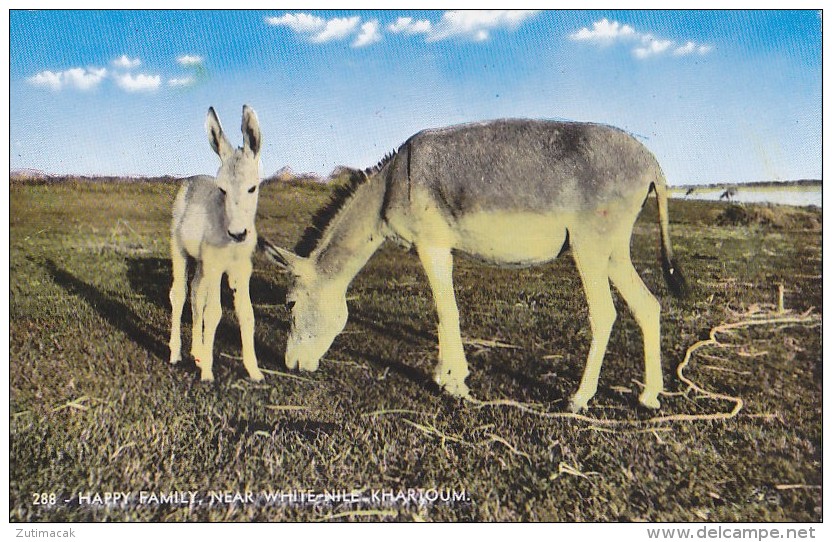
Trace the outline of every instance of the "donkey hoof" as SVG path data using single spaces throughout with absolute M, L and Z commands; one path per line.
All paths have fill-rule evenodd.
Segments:
M 316 372 L 319 367 L 319 360 L 300 360 L 297 364 L 301 371 Z
M 319 359 L 311 359 L 309 358 L 305 359 L 287 355 L 285 358 L 285 363 L 288 369 L 292 370 L 296 369 L 313 372 L 317 370 L 319 365 Z
M 263 381 L 265 377 L 264 376 L 262 372 L 258 369 L 253 370 L 249 372 L 249 377 L 252 381 L 257 382 Z
M 453 382 L 449 383 L 446 383 L 442 386 L 445 392 L 449 393 L 451 396 L 459 398 L 465 398 L 470 397 L 470 391 L 467 385 L 463 382 Z
M 436 376 L 435 380 L 436 382 L 442 390 L 454 397 L 465 398 L 470 396 L 470 391 L 463 378 L 454 378 L 449 374 L 441 374 Z
M 655 392 L 651 393 L 643 392 L 639 397 L 640 404 L 647 408 L 655 410 L 660 409 L 661 405 L 658 399 L 658 393 Z
M 201 375 L 201 381 L 205 383 L 210 383 L 214 381 L 214 376 L 212 372 L 210 371 L 203 371 Z
M 587 407 L 590 397 L 580 397 L 576 395 L 570 400 L 568 409 L 571 413 L 576 414 L 582 411 L 587 409 Z
M 181 360 L 181 356 L 176 355 L 178 356 L 171 355 L 169 362 L 171 365 L 175 365 L 179 363 Z

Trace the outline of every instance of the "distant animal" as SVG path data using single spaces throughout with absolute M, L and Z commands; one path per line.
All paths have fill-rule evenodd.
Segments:
M 696 188 L 692 188 L 694 187 L 690 188 L 686 191 L 685 196 L 688 196 L 694 193 L 695 189 Z
M 243 147 L 234 149 L 222 129 L 214 108 L 209 108 L 205 126 L 211 148 L 218 154 L 221 164 L 215 177 L 199 176 L 187 179 L 175 199 L 171 232 L 171 248 L 173 283 L 170 292 L 172 315 L 170 346 L 170 363 L 175 364 L 181 360 L 181 318 L 187 290 L 187 274 L 188 256 L 197 262 L 191 286 L 192 336 L 191 353 L 200 369 L 202 381 L 213 381 L 213 346 L 216 329 L 221 317 L 221 283 L 223 275 L 227 273 L 241 332 L 243 363 L 251 379 L 258 381 L 264 378 L 258 366 L 254 346 L 254 316 L 249 291 L 249 284 L 252 267 L 251 259 L 257 243 L 255 224 L 260 182 L 259 158 L 261 146 L 261 133 L 257 117 L 253 109 L 244 105 L 242 115 Z
M 582 410 L 596 393 L 601 365 L 616 314 L 610 289 L 611 280 L 633 312 L 643 334 L 645 362 L 644 388 L 638 400 L 647 407 L 658 408 L 663 384 L 660 350 L 660 305 L 641 280 L 630 259 L 630 241 L 635 220 L 651 190 L 657 194 L 663 272 L 672 293 L 683 294 L 687 283 L 673 260 L 668 224 L 668 195 L 664 175 L 652 154 L 632 136 L 614 127 L 584 123 L 506 119 L 423 131 L 413 136 L 378 165 L 355 176 L 352 183 L 338 190 L 329 206 L 319 213 L 293 252 L 260 240 L 267 254 L 294 277 L 286 298 L 293 315 L 284 359 L 288 367 L 313 371 L 347 321 L 346 290 L 354 277 L 386 238 L 414 246 L 426 273 L 438 313 L 439 360 L 433 376 L 440 387 L 456 397 L 470 394 L 465 380 L 469 372 L 460 332 L 459 316 L 452 279 L 454 251 L 500 266 L 529 266 L 552 261 L 570 245 L 586 294 L 592 338 L 583 378 L 569 405 L 572 411 Z
M 724 199 L 728 201 L 729 202 L 731 202 L 734 197 L 736 196 L 737 192 L 736 188 L 732 187 L 727 189 L 720 195 L 719 200 L 723 200 Z

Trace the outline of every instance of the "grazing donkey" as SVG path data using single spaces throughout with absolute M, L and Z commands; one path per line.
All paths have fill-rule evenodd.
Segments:
M 170 296 L 172 315 L 170 346 L 170 362 L 175 365 L 181 358 L 180 323 L 187 290 L 187 256 L 196 259 L 196 270 L 191 286 L 192 324 L 192 342 L 191 353 L 200 369 L 202 381 L 213 381 L 213 344 L 216 329 L 222 314 L 220 298 L 222 276 L 227 273 L 240 326 L 244 365 L 253 380 L 263 380 L 263 375 L 258 367 L 254 347 L 254 316 L 249 294 L 249 282 L 252 269 L 251 257 L 256 247 L 255 217 L 258 203 L 259 169 L 259 152 L 261 148 L 261 134 L 255 111 L 244 105 L 242 116 L 243 147 L 235 150 L 228 141 L 213 108 L 209 108 L 206 125 L 210 146 L 220 156 L 221 164 L 216 177 L 199 176 L 188 179 L 177 195 L 173 211 L 171 246 L 173 281 Z
M 592 339 L 583 378 L 569 408 L 579 412 L 596 393 L 599 371 L 616 314 L 610 289 L 611 280 L 632 311 L 643 333 L 645 364 L 645 387 L 638 400 L 647 407 L 659 408 L 658 395 L 663 389 L 660 355 L 660 305 L 641 280 L 630 260 L 630 240 L 635 220 L 651 190 L 657 195 L 663 271 L 672 292 L 682 295 L 687 285 L 672 259 L 665 178 L 655 158 L 641 143 L 619 129 L 597 124 L 523 120 L 498 120 L 419 132 L 374 168 L 365 170 L 349 187 L 340 189 L 293 252 L 260 241 L 269 257 L 295 275 L 286 300 L 293 309 L 285 360 L 288 367 L 313 371 L 347 321 L 346 290 L 352 279 L 386 238 L 415 246 L 432 289 L 439 320 L 439 361 L 434 373 L 436 382 L 454 396 L 466 396 L 468 368 L 460 335 L 459 318 L 452 282 L 452 251 L 457 251 L 499 266 L 528 266 L 551 261 L 570 245 L 586 293 Z

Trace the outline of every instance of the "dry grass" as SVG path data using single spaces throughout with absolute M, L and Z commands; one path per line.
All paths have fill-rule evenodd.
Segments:
M 668 393 L 658 414 L 636 407 L 642 359 L 638 327 L 621 303 L 597 395 L 584 419 L 536 415 L 536 411 L 559 415 L 578 382 L 589 343 L 585 303 L 571 258 L 520 271 L 486 268 L 460 258 L 454 271 L 471 373 L 469 385 L 482 404 L 456 401 L 439 393 L 429 380 L 436 353 L 434 305 L 416 257 L 386 246 L 357 277 L 349 293 L 350 322 L 315 374 L 291 373 L 281 363 L 289 316 L 282 304 L 287 279 L 258 256 L 251 288 L 257 320 L 257 351 L 268 378 L 264 383 L 249 383 L 239 360 L 239 337 L 232 310 L 227 310 L 217 337 L 216 384 L 201 385 L 194 363 L 167 365 L 169 262 L 168 221 L 175 183 L 78 183 L 11 186 L 10 307 L 10 520 L 15 521 L 417 521 L 819 521 L 821 517 L 821 336 L 819 327 L 791 321 L 729 330 L 719 340 L 737 347 L 696 349 L 682 374 L 707 394 L 695 393 L 675 373 L 687 350 L 717 326 L 746 319 L 748 311 L 775 311 L 779 284 L 783 284 L 785 309 L 822 317 L 821 238 L 818 229 L 764 224 L 719 226 L 715 221 L 725 204 L 671 201 L 673 242 L 695 293 L 682 302 L 667 296 L 657 262 L 658 233 L 652 201 L 646 207 L 632 243 L 635 266 L 662 302 L 664 366 Z M 321 186 L 271 183 L 263 189 L 259 230 L 277 243 L 291 247 L 328 192 Z M 196 491 L 203 502 L 191 505 L 132 503 L 121 508 L 80 504 L 77 496 L 106 491 Z M 355 491 L 367 501 L 269 504 L 264 491 Z M 253 492 L 256 503 L 210 504 L 210 491 Z M 743 409 L 728 419 L 707 419 L 732 405 L 718 396 L 741 398 Z M 458 491 L 454 503 L 426 499 L 417 489 Z M 33 504 L 35 493 L 56 493 L 60 501 L 53 507 Z M 648 423 L 655 416 L 696 416 L 695 420 Z M 372 501 L 374 490 L 404 498 Z

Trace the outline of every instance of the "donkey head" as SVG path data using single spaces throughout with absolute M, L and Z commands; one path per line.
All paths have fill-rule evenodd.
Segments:
M 291 324 L 286 348 L 285 361 L 288 368 L 293 369 L 298 367 L 303 370 L 314 371 L 318 368 L 319 361 L 327 351 L 336 337 L 345 327 L 348 317 L 346 298 L 347 284 L 323 276 L 310 259 L 299 256 L 290 251 L 267 244 L 265 250 L 267 255 L 290 274 L 293 280 L 286 296 L 286 302 L 291 311 Z
M 242 118 L 243 147 L 234 150 L 222 129 L 213 107 L 209 108 L 206 125 L 210 145 L 220 158 L 221 164 L 215 179 L 217 188 L 224 200 L 227 228 L 227 233 L 234 242 L 243 242 L 254 229 L 255 216 L 257 208 L 260 179 L 259 170 L 259 155 L 261 147 L 261 135 L 258 120 L 254 110 L 246 105 L 243 109 Z

